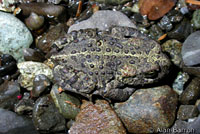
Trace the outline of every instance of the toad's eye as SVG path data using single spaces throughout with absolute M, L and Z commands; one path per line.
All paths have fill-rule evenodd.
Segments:
M 159 71 L 155 70 L 152 71 L 148 72 L 147 72 L 144 74 L 145 78 L 153 78 L 151 79 L 156 78 L 158 77 L 158 75 Z

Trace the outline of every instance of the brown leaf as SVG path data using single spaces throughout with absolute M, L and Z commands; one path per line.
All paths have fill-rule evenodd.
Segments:
M 172 9 L 172 8 L 175 4 L 175 0 L 139 0 L 140 12 L 143 15 L 147 15 L 148 17 L 148 19 L 152 20 L 156 20 L 165 15 L 168 11 Z

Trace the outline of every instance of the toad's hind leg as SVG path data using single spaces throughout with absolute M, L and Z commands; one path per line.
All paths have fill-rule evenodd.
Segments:
M 105 98 L 108 98 L 112 100 L 122 101 L 126 101 L 135 90 L 134 88 L 126 87 L 123 86 L 125 85 L 121 85 L 117 80 L 112 80 L 112 81 L 106 84 L 106 87 L 94 92 L 94 94 L 96 94 L 100 95 Z
M 61 66 L 59 65 L 54 68 L 54 78 L 55 82 L 65 90 L 77 93 L 89 98 L 89 94 L 95 89 L 96 84 L 92 78 L 88 76 L 88 74 L 87 74 L 82 71 L 76 70 L 73 68 L 65 66 Z

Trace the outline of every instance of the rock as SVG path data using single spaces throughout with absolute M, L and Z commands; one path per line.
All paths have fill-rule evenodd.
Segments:
M 36 13 L 32 12 L 31 13 L 29 17 L 25 19 L 25 23 L 30 30 L 37 30 L 43 26 L 44 22 L 44 17 L 42 16 L 38 16 Z
M 117 114 L 120 118 L 130 133 L 156 133 L 158 128 L 162 129 L 170 127 L 173 123 L 175 118 L 176 107 L 177 103 L 177 96 L 175 92 L 168 86 L 161 86 L 159 87 L 144 89 L 142 89 L 136 90 L 130 98 L 125 102 L 119 103 L 115 103 L 114 107 Z
M 192 134 L 192 132 L 196 132 L 192 130 L 194 129 L 189 128 L 187 133 L 187 130 L 186 132 L 182 132 L 187 129 L 189 123 L 188 123 L 185 121 L 180 120 L 176 120 L 175 124 L 172 126 L 173 127 L 169 129 L 168 134 L 170 131 L 170 134 L 175 134 L 179 133 L 184 134 L 188 134 L 190 129 Z M 162 132 L 165 134 L 164 131 L 164 130 L 159 131 Z
M 5 110 L 5 109 L 0 108 L 0 133 L 3 134 L 39 134 L 35 129 L 33 124 L 31 120 L 31 119 L 26 118 L 22 116 L 20 116 L 13 112 Z
M 1 0 L 0 5 L 0 11 L 11 12 L 13 12 L 15 8 L 15 5 L 13 5 L 17 2 L 14 0 Z
M 189 79 L 189 75 L 187 73 L 183 72 L 179 72 L 178 75 L 175 80 L 172 86 L 174 91 L 179 95 L 181 95 L 184 89 L 185 82 L 186 83 Z
M 84 102 L 81 106 L 81 110 L 79 114 L 77 115 L 76 120 L 73 124 L 69 131 L 68 130 L 69 134 L 101 134 L 126 134 L 126 130 L 124 129 L 123 125 L 120 120 L 117 116 L 113 109 L 109 106 L 109 103 L 104 100 L 97 100 L 95 104 L 91 103 L 93 102 L 84 101 Z
M 27 61 L 30 61 L 43 62 L 45 59 L 44 55 L 41 51 L 29 48 L 27 48 L 23 50 L 24 59 Z
M 32 91 L 33 85 L 33 79 L 34 79 L 36 75 L 43 74 L 47 76 L 50 80 L 53 78 L 52 70 L 46 65 L 42 63 L 29 61 L 25 61 L 27 62 L 18 63 L 18 65 L 17 66 L 21 74 L 18 79 L 21 86 L 25 88 L 30 91 L 31 89 Z
M 53 101 L 51 97 L 49 96 L 42 96 L 44 97 L 40 97 L 35 103 L 33 110 L 33 122 L 37 130 L 43 132 L 49 133 L 51 132 L 55 132 L 53 133 L 60 131 L 65 130 L 65 120 L 64 118 L 59 112 L 55 106 Z
M 47 92 L 47 88 L 51 85 L 51 83 L 48 77 L 43 74 L 38 74 L 40 75 L 36 75 L 33 81 L 33 85 L 32 96 L 35 97 L 39 97 L 41 93 L 45 92 L 46 90 Z
M 125 4 L 127 2 L 132 1 L 130 0 L 93 0 L 100 3 L 109 4 L 107 5 L 111 4 L 109 5 L 114 5 Z
M 32 115 L 32 111 L 34 106 L 34 102 L 31 98 L 30 100 L 30 94 L 25 92 L 23 97 L 15 106 L 14 110 L 17 114 Z
M 67 128 L 70 129 L 75 121 L 71 119 L 67 122 Z
M 71 95 L 64 92 L 61 93 L 57 90 L 60 88 L 56 85 L 54 85 L 50 93 L 57 108 L 58 108 L 60 113 L 67 119 L 75 119 L 76 115 L 80 112 L 80 103 L 79 99 L 78 99 Z
M 156 40 L 161 36 L 164 34 L 159 26 L 158 26 L 154 24 L 154 25 L 151 26 L 149 32 L 150 30 L 149 37 L 150 37 L 155 40 Z
M 183 120 L 177 120 L 173 126 L 170 130 L 172 130 L 174 131 L 169 134 L 175 134 L 179 133 L 183 134 L 187 134 L 191 133 L 198 134 L 200 133 L 200 126 L 199 128 L 200 120 L 200 115 L 196 118 L 195 119 L 195 120 L 191 122 L 181 121 Z
M 4 27 L 1 27 L 0 30 L 0 52 L 5 54 L 9 54 L 13 56 L 19 62 L 24 60 L 23 58 L 23 54 L 22 52 L 24 48 L 28 48 L 31 44 L 33 42 L 33 38 L 30 32 L 26 27 L 23 22 L 22 22 L 11 14 L 2 12 L 0 12 L 0 25 Z
M 48 32 L 42 35 L 42 37 L 40 37 L 37 39 L 38 41 L 36 44 L 37 48 L 39 48 L 42 52 L 47 53 L 49 53 L 52 48 L 53 42 L 57 39 L 62 36 L 64 36 L 65 32 L 66 34 L 65 29 L 67 32 L 66 27 L 64 24 L 59 24 L 55 26 L 51 28 L 50 28 Z
M 147 15 L 149 20 L 156 20 L 160 18 L 166 14 L 166 13 L 170 11 L 175 4 L 175 1 L 171 0 L 158 0 L 160 1 L 156 0 L 139 0 L 140 9 L 140 13 L 143 15 Z
M 165 15 L 165 17 L 164 15 L 158 24 L 159 27 L 163 30 L 170 31 L 173 27 L 173 26 L 168 17 Z
M 183 71 L 189 73 L 187 74 L 193 75 L 199 77 L 200 77 L 200 67 L 192 67 L 184 66 L 183 69 Z
M 180 42 L 176 40 L 172 39 L 167 41 L 161 45 L 162 49 L 162 51 L 167 53 L 170 57 L 171 60 L 174 64 L 175 65 L 181 68 L 182 61 L 181 52 L 182 46 L 181 42 Z
M 105 30 L 110 27 L 113 26 L 124 26 L 129 27 L 136 28 L 136 27 L 127 16 L 122 13 L 118 11 L 102 10 L 95 12 L 90 18 L 79 23 L 75 24 L 74 24 L 69 28 L 68 33 L 75 30 L 76 31 L 82 29 L 93 28 L 91 29 L 97 28 L 101 30 Z
M 16 61 L 11 55 L 6 54 L 2 54 L 1 56 L 0 54 L 0 60 L 1 64 L 0 65 L 0 77 L 7 76 L 5 75 L 10 75 L 16 72 L 17 68 Z
M 179 97 L 179 102 L 180 100 L 181 104 L 194 104 L 196 100 L 200 97 L 200 78 L 197 78 L 197 77 L 193 79 L 192 80 L 183 92 Z
M 176 26 L 172 31 L 168 32 L 168 37 L 172 39 L 182 40 L 188 37 L 193 31 L 190 21 L 186 19 L 184 19 L 181 21 L 182 22 L 177 25 Z
M 20 95 L 20 87 L 18 83 L 17 82 L 13 82 L 9 81 L 11 82 L 6 82 L 0 86 L 0 108 L 2 108 L 12 110 L 14 109 L 14 105 L 18 102 L 18 100 L 17 96 Z
M 199 18 L 200 14 L 200 10 L 196 10 L 195 12 L 194 10 L 193 16 L 191 22 L 193 24 L 194 28 L 199 29 L 200 27 L 200 16 Z
M 190 118 L 194 118 L 194 117 L 198 116 L 198 110 L 196 106 L 194 105 L 181 105 L 179 108 L 177 115 L 177 119 L 184 120 L 186 120 Z
M 198 99 L 195 104 L 195 105 L 198 109 L 200 114 L 200 99 Z
M 18 6 L 22 9 L 23 12 L 21 13 L 26 16 L 29 16 L 31 13 L 32 12 L 36 13 L 38 15 L 47 16 L 45 17 L 53 18 L 61 22 L 65 22 L 66 20 L 66 11 L 65 7 L 58 5 L 44 3 L 38 2 L 40 3 L 23 3 Z
M 193 33 L 184 41 L 182 49 L 182 56 L 183 62 L 184 62 L 186 66 L 191 66 L 200 64 L 200 59 L 199 61 L 200 55 L 200 40 L 199 35 L 200 37 L 200 31 L 197 31 Z
M 48 0 L 48 3 L 58 4 L 63 0 Z
M 170 21 L 170 22 L 175 23 L 176 23 L 180 22 L 183 18 L 183 14 L 180 14 L 182 13 L 178 10 L 171 10 L 167 15 Z

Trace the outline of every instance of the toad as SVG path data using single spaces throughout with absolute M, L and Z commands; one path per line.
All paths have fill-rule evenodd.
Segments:
M 105 98 L 113 100 L 123 101 L 127 99 L 132 94 L 134 90 L 134 86 L 143 85 L 153 83 L 157 81 L 163 77 L 167 73 L 169 69 L 170 63 L 169 59 L 161 52 L 161 48 L 159 44 L 155 41 L 145 36 L 135 29 L 127 27 L 113 27 L 106 31 L 103 31 L 95 29 L 88 29 L 77 31 L 73 31 L 55 42 L 55 45 L 62 50 L 55 55 L 51 56 L 51 60 L 54 62 L 55 66 L 53 70 L 55 83 L 56 82 L 62 89 L 80 94 L 89 98 L 93 95 L 99 95 Z

